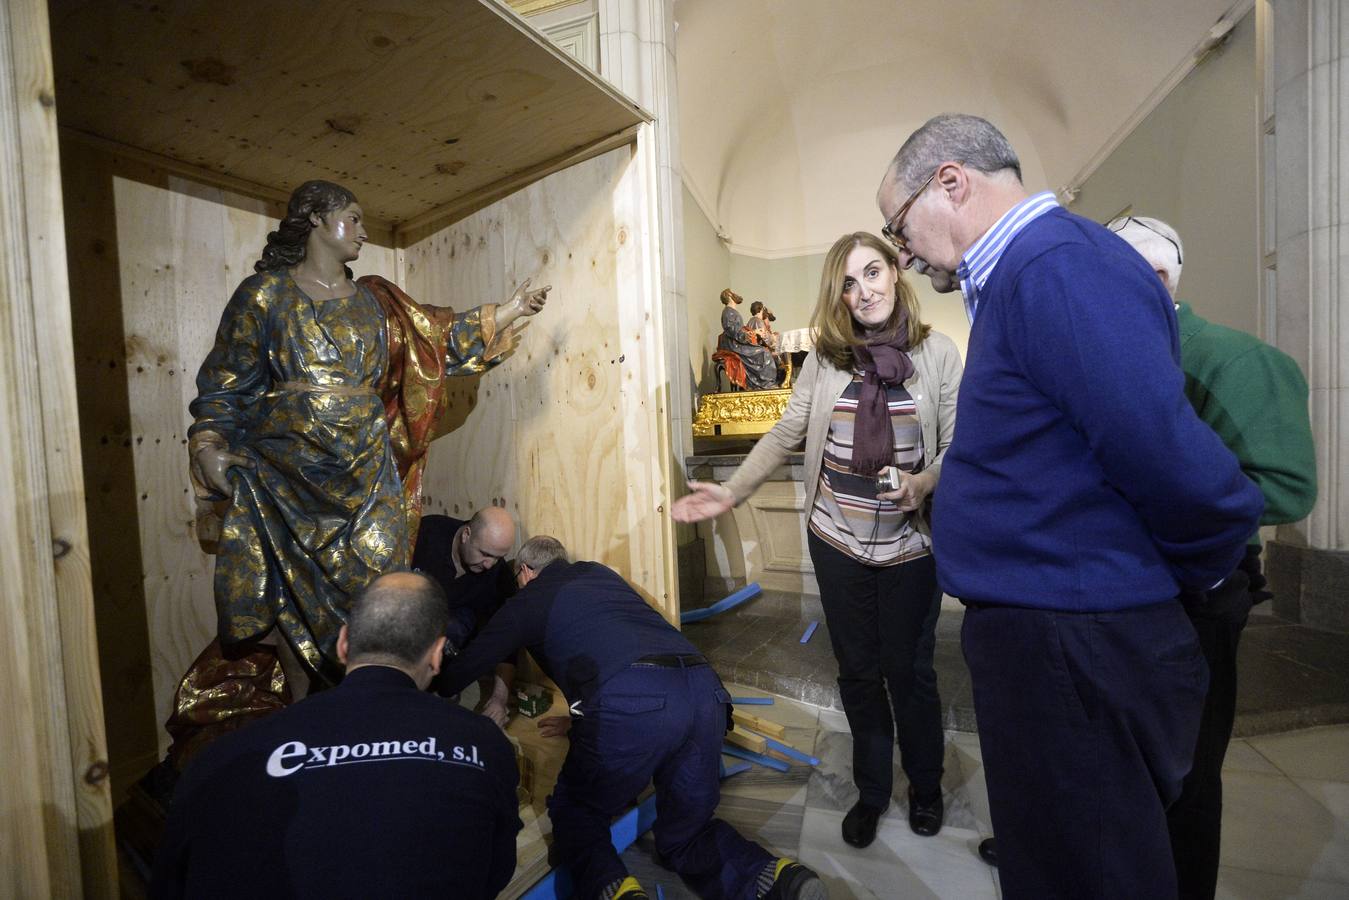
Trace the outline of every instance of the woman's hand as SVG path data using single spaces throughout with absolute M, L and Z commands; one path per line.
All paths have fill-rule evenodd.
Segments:
M 253 469 L 257 466 L 251 458 L 229 451 L 226 446 L 208 444 L 201 447 L 192 457 L 191 464 L 195 480 L 226 499 L 232 496 L 233 488 L 228 475 L 229 467 L 236 466 Z
M 689 481 L 689 494 L 676 500 L 671 507 L 671 514 L 674 521 L 684 523 L 693 523 L 713 518 L 731 509 L 735 503 L 735 498 L 731 491 L 722 485 L 707 482 Z
M 897 490 L 877 493 L 877 500 L 893 500 L 901 511 L 912 512 L 920 508 L 935 487 L 935 479 L 930 471 L 913 474 L 899 470 L 900 485 Z
M 533 316 L 542 310 L 547 301 L 547 295 L 552 285 L 537 289 L 530 289 L 530 279 L 526 278 L 516 290 L 509 301 L 497 307 L 495 321 L 498 329 L 504 329 L 518 318 Z

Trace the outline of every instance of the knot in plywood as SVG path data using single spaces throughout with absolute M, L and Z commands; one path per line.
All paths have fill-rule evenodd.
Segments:
M 190 79 L 194 82 L 222 86 L 230 86 L 236 82 L 237 67 L 229 64 L 215 57 L 204 57 L 206 58 L 182 60 L 180 64 L 187 72 Z

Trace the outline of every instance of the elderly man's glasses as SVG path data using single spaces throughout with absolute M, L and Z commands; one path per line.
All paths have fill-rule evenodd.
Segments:
M 882 230 L 882 236 L 898 249 L 904 252 L 908 252 L 907 241 L 902 235 L 906 215 L 918 198 L 935 177 L 938 170 L 934 170 L 907 199 L 899 208 L 891 219 L 887 221 Z
M 1181 247 L 1173 238 L 1143 221 L 1132 216 L 1126 217 L 1107 223 L 1106 227 L 1115 234 L 1121 232 L 1131 223 L 1135 224 L 1146 229 L 1163 238 L 1172 245 L 1176 252 L 1178 265 L 1183 266 L 1183 261 Z

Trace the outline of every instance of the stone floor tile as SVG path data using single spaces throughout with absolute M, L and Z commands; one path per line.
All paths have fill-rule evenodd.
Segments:
M 1249 738 L 1250 745 L 1289 776 L 1334 781 L 1349 782 L 1349 726 L 1331 726 L 1284 734 Z
M 1317 900 L 1343 900 L 1349 896 L 1349 886 L 1336 883 L 1304 880 L 1296 877 L 1223 866 L 1220 870 L 1215 900 Z
M 840 830 L 843 812 L 807 808 L 802 830 L 802 861 L 820 873 L 831 888 L 830 898 L 967 898 L 973 900 L 997 897 L 991 869 L 977 858 L 978 833 L 969 830 L 946 828 L 935 837 L 918 837 L 909 828 L 904 814 L 893 808 L 880 822 L 876 841 L 868 848 L 858 849 L 843 843 Z
M 1287 777 L 1230 770 L 1224 776 L 1223 840 L 1221 858 L 1222 865 L 1292 876 L 1313 881 L 1349 882 L 1349 824 L 1337 820 L 1332 812 Z
M 1280 774 L 1280 770 L 1268 759 L 1261 754 L 1245 739 L 1236 738 L 1230 742 L 1224 762 L 1224 769 L 1228 770 L 1258 772 L 1266 774 Z

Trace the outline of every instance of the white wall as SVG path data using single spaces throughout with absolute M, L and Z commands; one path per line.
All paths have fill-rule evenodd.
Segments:
M 1254 12 L 1239 21 L 1225 48 L 1190 73 L 1085 182 L 1071 210 L 1102 222 L 1131 206 L 1133 214 L 1157 217 L 1173 225 L 1184 244 L 1184 267 L 1178 296 L 1190 303 L 1202 317 L 1258 335 L 1259 250 L 1258 245 L 1258 77 L 1255 52 Z
M 687 293 L 689 367 L 700 394 L 715 391 L 711 357 L 720 328 L 721 303 L 718 298 L 724 287 L 735 287 L 731 270 L 731 255 L 716 235 L 716 230 L 703 214 L 691 195 L 685 188 L 683 208 L 684 241 Z M 678 377 L 680 373 L 671 371 L 671 378 Z
M 730 235 L 733 250 L 770 256 L 820 253 L 837 234 L 860 227 L 877 227 L 874 195 L 887 162 L 909 134 L 931 116 L 948 110 L 985 115 L 1002 129 L 1020 154 L 1027 185 L 1036 190 L 1069 184 L 1201 40 L 1233 0 L 996 3 L 990 0 L 853 0 L 847 3 L 791 0 L 682 0 L 675 7 L 679 26 L 677 51 L 683 168 L 714 222 Z

